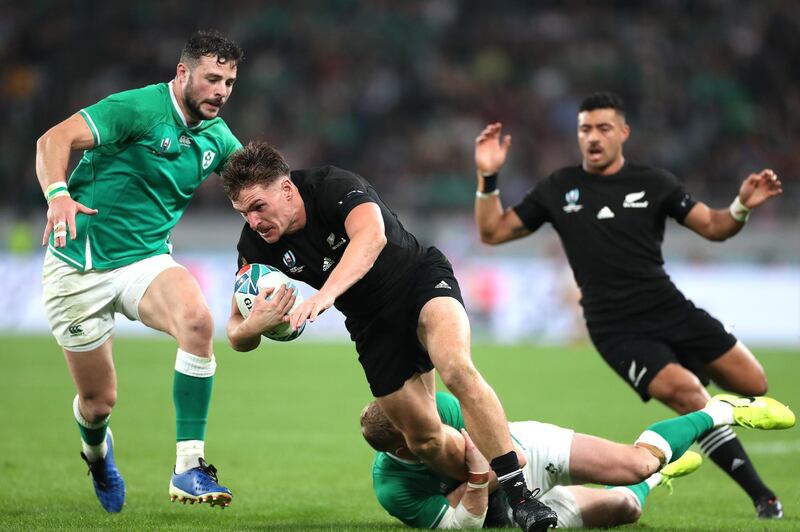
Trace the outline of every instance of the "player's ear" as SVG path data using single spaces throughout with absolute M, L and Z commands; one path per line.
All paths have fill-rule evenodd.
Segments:
M 291 180 L 286 176 L 281 183 L 281 188 L 283 192 L 286 199 L 291 199 L 293 195 L 293 189 Z
M 176 69 L 176 79 L 179 83 L 183 84 L 188 76 L 189 72 L 188 66 L 183 63 L 178 63 Z

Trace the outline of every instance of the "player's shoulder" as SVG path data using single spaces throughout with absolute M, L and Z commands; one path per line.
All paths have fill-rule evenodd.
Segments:
M 317 188 L 329 184 L 344 181 L 351 181 L 355 180 L 361 182 L 365 181 L 358 174 L 332 165 L 322 166 L 302 169 L 292 170 L 290 175 L 292 180 L 298 187 L 313 188 Z
M 562 167 L 554 171 L 544 178 L 540 180 L 539 184 L 542 186 L 552 186 L 561 185 L 565 183 L 570 183 L 581 178 L 585 174 L 580 166 L 565 166 L 567 167 Z
M 645 180 L 663 182 L 677 182 L 677 177 L 666 169 L 633 161 L 626 161 L 624 170 L 628 176 L 635 178 Z
M 136 106 L 139 111 L 150 111 L 152 110 L 163 111 L 169 99 L 169 86 L 165 83 L 157 83 L 138 88 L 130 89 L 110 94 L 103 100 L 108 101 L 127 102 Z

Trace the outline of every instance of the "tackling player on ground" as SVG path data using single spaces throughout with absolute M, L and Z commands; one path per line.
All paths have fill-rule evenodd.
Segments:
M 646 498 L 652 488 L 666 484 L 671 491 L 671 479 L 693 472 L 701 463 L 700 455 L 687 450 L 697 437 L 713 427 L 733 424 L 762 429 L 784 429 L 795 425 L 795 415 L 787 407 L 770 398 L 750 399 L 727 395 L 714 397 L 703 410 L 653 424 L 641 434 L 634 445 L 624 445 L 549 424 L 532 421 L 509 423 L 510 433 L 526 455 L 525 480 L 531 489 L 540 487 L 539 499 L 557 512 L 559 528 L 603 528 L 635 522 L 640 518 Z M 361 431 L 366 441 L 377 451 L 372 470 L 373 486 L 377 499 L 387 512 L 412 527 L 438 529 L 479 528 L 495 528 L 509 525 L 507 506 L 500 492 L 492 493 L 496 485 L 487 463 L 465 432 L 465 460 L 470 472 L 470 480 L 462 482 L 437 474 L 418 460 L 408 449 L 401 435 L 374 401 L 361 412 Z M 438 391 L 436 398 L 438 411 L 443 423 L 463 431 L 464 424 L 458 400 L 448 394 Z M 620 486 L 612 489 L 592 488 L 576 485 L 582 482 Z
M 87 462 L 98 498 L 108 513 L 121 511 L 125 498 L 125 484 L 115 464 L 109 417 L 118 397 L 112 351 L 115 312 L 173 336 L 178 344 L 172 393 L 176 414 L 177 459 L 168 491 L 174 500 L 208 502 L 226 507 L 233 495 L 217 482 L 216 469 L 204 460 L 205 428 L 216 364 L 212 350 L 212 318 L 195 278 L 171 257 L 170 229 L 176 224 L 199 185 L 212 173 L 221 171 L 230 153 L 241 146 L 218 114 L 230 96 L 243 53 L 237 45 L 216 32 L 197 32 L 186 43 L 172 81 L 114 94 L 82 110 L 48 130 L 37 142 L 36 172 L 49 205 L 43 243 L 48 245 L 43 270 L 43 301 L 50 327 L 63 351 L 77 389 L 72 409 L 81 434 L 83 459 Z M 86 150 L 67 183 L 65 174 L 71 150 Z
M 222 175 L 223 185 L 234 207 L 246 220 L 238 243 L 239 267 L 254 263 L 267 264 L 319 290 L 286 316 L 294 303 L 294 292 L 280 286 L 271 299 L 257 298 L 247 319 L 242 317 L 234 298 L 227 330 L 231 345 L 240 352 L 258 348 L 263 332 L 288 321 L 294 330 L 334 305 L 346 316 L 345 325 L 350 332 L 372 392 L 384 412 L 402 432 L 409 446 L 424 462 L 449 477 L 467 480 L 463 437 L 452 428 L 443 425 L 436 411 L 434 366 L 445 384 L 460 399 L 471 435 L 491 463 L 513 507 L 515 521 L 528 532 L 555 525 L 556 514 L 532 497 L 525 484 L 500 401 L 472 363 L 469 322 L 451 265 L 439 249 L 423 247 L 404 227 L 368 182 L 356 174 L 331 166 L 291 171 L 279 153 L 265 142 L 252 142 L 232 155 Z
M 722 241 L 740 232 L 753 209 L 782 193 L 781 182 L 772 170 L 766 169 L 745 178 L 730 208 L 712 209 L 691 197 L 672 174 L 664 170 L 625 160 L 622 148 L 630 133 L 621 99 L 607 92 L 589 96 L 579 107 L 577 136 L 583 158 L 581 166 L 562 168 L 539 182 L 516 206 L 503 210 L 496 182 L 511 143 L 510 135 L 501 136 L 501 123 L 489 124 L 476 139 L 475 156 L 478 174 L 475 215 L 482 242 L 494 245 L 527 236 L 549 221 L 558 232 L 582 295 L 581 303 L 592 342 L 606 361 L 647 402 L 652 396 L 681 414 L 702 408 L 710 397 L 704 386 L 712 379 L 718 385 L 740 395 L 756 396 L 766 393 L 767 383 L 763 369 L 748 348 L 723 328 L 720 322 L 688 301 L 664 272 L 661 248 L 667 215 L 710 241 Z M 712 429 L 698 440 L 702 450 L 750 495 L 761 518 L 779 518 L 783 515 L 781 503 L 759 477 L 742 446 L 728 426 Z

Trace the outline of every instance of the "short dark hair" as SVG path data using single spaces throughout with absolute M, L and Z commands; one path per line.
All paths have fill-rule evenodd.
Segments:
M 180 62 L 187 64 L 196 64 L 202 56 L 216 57 L 217 62 L 221 64 L 232 62 L 237 65 L 243 61 L 244 57 L 244 52 L 236 43 L 226 37 L 217 30 L 198 30 L 189 37 L 181 53 Z
M 394 452 L 401 446 L 405 445 L 405 440 L 402 434 L 388 418 L 376 402 L 372 401 L 363 409 L 360 418 L 361 432 L 364 438 L 371 447 L 377 451 L 390 452 Z
M 278 179 L 290 175 L 290 168 L 280 153 L 268 143 L 263 141 L 251 141 L 245 146 L 234 152 L 228 160 L 221 175 L 223 189 L 230 199 L 236 200 L 241 190 L 250 186 L 259 184 L 264 185 L 270 185 Z
M 625 115 L 624 102 L 620 96 L 612 92 L 596 92 L 585 98 L 580 105 L 579 112 L 590 111 L 598 109 L 613 109 L 619 114 L 624 117 Z

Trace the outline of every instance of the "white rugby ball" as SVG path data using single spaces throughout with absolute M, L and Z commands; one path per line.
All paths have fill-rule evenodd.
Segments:
M 294 309 L 303 302 L 303 298 L 295 282 L 278 269 L 267 265 L 254 263 L 246 265 L 237 273 L 234 290 L 235 299 L 241 315 L 245 318 L 249 316 L 255 299 L 258 295 L 260 290 L 270 287 L 276 289 L 266 298 L 270 300 L 281 285 L 286 285 L 287 289 L 295 291 L 295 302 L 290 311 Z M 262 334 L 266 337 L 278 341 L 290 341 L 298 338 L 305 328 L 305 322 L 297 331 L 292 331 L 289 323 L 283 323 Z

